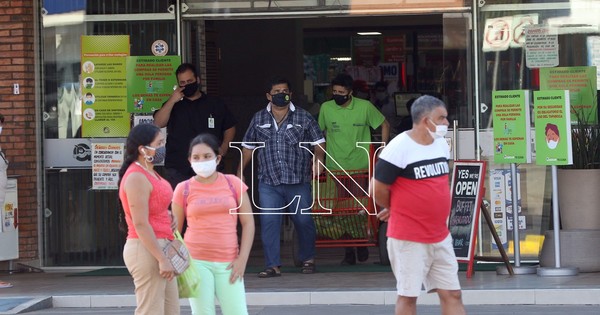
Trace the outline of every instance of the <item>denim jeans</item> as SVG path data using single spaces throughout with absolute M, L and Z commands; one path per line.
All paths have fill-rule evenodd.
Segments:
M 310 213 L 313 200 L 311 187 L 311 183 L 291 184 L 283 184 L 274 186 L 259 182 L 258 186 L 261 210 L 260 208 L 261 232 L 261 236 L 264 252 L 266 268 L 281 266 L 280 251 L 280 234 L 283 215 L 290 215 L 298 237 L 299 247 L 298 258 L 302 261 L 306 261 L 314 258 L 315 254 L 315 248 L 316 232 L 313 219 Z M 279 210 L 269 210 L 269 208 L 282 208 L 289 204 L 289 207 Z M 302 215 L 302 209 L 309 209 L 304 211 L 306 213 Z M 293 198 L 296 196 L 301 196 L 298 198 Z

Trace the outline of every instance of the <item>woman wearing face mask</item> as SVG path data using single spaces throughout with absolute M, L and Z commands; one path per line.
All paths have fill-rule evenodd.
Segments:
M 122 206 L 121 220 L 126 221 L 127 237 L 123 252 L 124 261 L 134 281 L 137 307 L 134 314 L 145 314 L 176 315 L 180 313 L 177 284 L 174 280 L 174 269 L 161 249 L 173 238 L 172 225 L 172 218 L 168 211 L 173 192 L 169 183 L 154 170 L 154 164 L 161 163 L 165 158 L 164 136 L 156 125 L 149 124 L 140 124 L 132 129 L 127 139 L 124 162 L 119 172 L 119 195 Z
M 193 315 L 215 315 L 215 297 L 219 300 L 223 315 L 247 315 L 247 310 L 243 278 L 254 236 L 255 227 L 246 185 L 236 176 L 223 174 L 215 170 L 221 159 L 218 139 L 210 134 L 200 134 L 191 141 L 188 158 L 193 170 L 197 175 L 177 185 L 173 196 L 172 208 L 181 232 L 185 218 L 188 224 L 184 239 L 199 273 L 201 280 L 200 296 L 189 299 Z M 238 218 L 242 226 L 241 243 L 238 245 L 237 230 Z
M 560 139 L 559 136 L 559 131 L 557 125 L 549 123 L 548 123 L 545 128 L 546 140 L 548 148 L 552 150 L 556 148 Z

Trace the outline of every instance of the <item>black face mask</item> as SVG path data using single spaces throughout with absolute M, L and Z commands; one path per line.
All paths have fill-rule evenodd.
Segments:
M 336 104 L 340 106 L 344 104 L 348 101 L 349 97 L 349 95 L 333 95 L 333 100 L 334 100 Z
M 289 94 L 283 93 L 279 93 L 277 94 L 271 95 L 272 99 L 271 103 L 272 103 L 277 106 L 282 107 L 284 107 L 290 103 L 291 99 Z
M 198 82 L 195 82 L 185 85 L 183 92 L 183 93 L 186 97 L 190 97 L 192 96 L 199 90 L 200 86 Z

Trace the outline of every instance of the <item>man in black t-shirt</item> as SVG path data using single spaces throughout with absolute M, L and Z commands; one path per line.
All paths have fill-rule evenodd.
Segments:
M 189 144 L 194 137 L 201 133 L 209 133 L 215 135 L 221 142 L 220 153 L 223 157 L 227 152 L 230 142 L 234 139 L 236 119 L 229 111 L 226 106 L 220 99 L 212 97 L 201 91 L 200 78 L 196 69 L 192 64 L 184 63 L 179 66 L 175 72 L 179 87 L 175 88 L 173 93 L 160 109 L 154 112 L 155 124 L 162 128 L 166 126 L 167 130 L 166 156 L 165 163 L 166 177 L 174 189 L 178 183 L 195 175 L 188 160 Z

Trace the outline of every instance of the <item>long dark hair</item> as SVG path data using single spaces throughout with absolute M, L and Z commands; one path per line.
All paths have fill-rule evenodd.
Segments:
M 210 147 L 213 151 L 216 156 L 220 154 L 220 145 L 219 141 L 217 137 L 211 134 L 207 133 L 202 133 L 195 137 L 190 143 L 188 154 L 188 158 L 191 157 L 193 147 L 199 144 L 204 144 Z
M 140 124 L 132 128 L 127 138 L 125 146 L 125 151 L 123 163 L 119 171 L 118 187 L 120 188 L 120 185 L 123 177 L 129 166 L 139 158 L 139 153 L 138 148 L 140 145 L 145 146 L 150 144 L 160 132 L 160 128 L 153 124 Z M 120 207 L 119 216 L 119 229 L 125 233 L 127 233 L 127 225 L 125 221 L 125 215 L 123 206 L 120 197 L 119 200 Z

